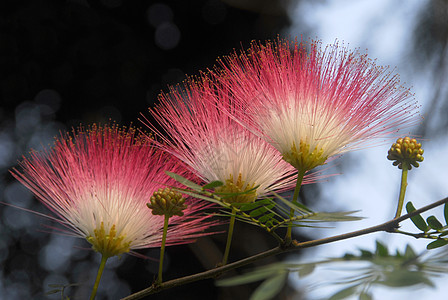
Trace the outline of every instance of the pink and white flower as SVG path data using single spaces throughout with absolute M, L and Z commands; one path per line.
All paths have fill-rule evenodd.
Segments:
M 73 136 L 66 135 L 57 140 L 53 148 L 42 153 L 32 152 L 30 157 L 21 162 L 21 170 L 14 169 L 10 172 L 37 196 L 40 201 L 54 213 L 57 217 L 50 217 L 66 227 L 62 231 L 70 235 L 87 239 L 94 249 L 107 257 L 118 255 L 137 249 L 161 246 L 164 217 L 153 215 L 146 205 L 155 191 L 167 185 L 176 185 L 176 182 L 165 174 L 165 169 L 188 177 L 185 167 L 180 164 L 178 160 L 154 148 L 151 139 L 142 134 L 137 134 L 135 128 L 121 129 L 117 125 L 105 126 L 93 126 L 86 130 L 82 128 L 73 132 Z M 206 233 L 202 232 L 212 224 L 206 216 L 199 214 L 206 204 L 196 201 L 187 201 L 188 206 L 182 217 L 176 216 L 170 218 L 167 245 L 189 243 Z
M 222 89 L 217 91 L 213 83 L 205 75 L 198 81 L 190 81 L 182 88 L 171 88 L 170 93 L 160 95 L 160 105 L 150 112 L 161 126 L 169 135 L 168 137 L 161 136 L 165 143 L 158 145 L 190 166 L 193 171 L 205 182 L 220 181 L 224 183 L 223 192 L 243 192 L 258 186 L 254 193 L 228 200 L 228 202 L 250 202 L 273 191 L 279 192 L 294 188 L 296 181 L 296 170 L 282 160 L 281 154 L 272 146 L 236 122 L 229 116 L 221 111 L 224 109 L 229 110 L 233 113 L 238 114 L 229 96 L 229 91 Z M 310 182 L 309 178 L 306 182 Z
M 231 89 L 237 107 L 245 111 L 238 120 L 253 132 L 265 139 L 281 152 L 284 159 L 300 171 L 306 171 L 324 163 L 330 157 L 371 144 L 376 140 L 393 134 L 400 128 L 415 124 L 418 120 L 416 103 L 408 89 L 400 87 L 398 76 L 384 68 L 378 66 L 364 54 L 349 50 L 337 44 L 331 45 L 323 50 L 318 42 L 300 43 L 280 39 L 276 42 L 267 42 L 265 46 L 254 42 L 246 52 L 231 55 L 220 61 L 221 65 L 215 72 L 215 76 L 227 89 Z

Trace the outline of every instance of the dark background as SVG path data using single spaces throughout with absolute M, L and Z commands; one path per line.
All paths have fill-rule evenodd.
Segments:
M 38 150 L 51 145 L 54 136 L 79 125 L 113 120 L 123 125 L 133 124 L 140 126 L 138 115 L 156 102 L 158 93 L 169 85 L 181 83 L 186 74 L 193 75 L 213 66 L 217 57 L 245 47 L 253 40 L 275 39 L 289 23 L 286 6 L 277 1 L 112 1 L 19 1 L 0 1 L 0 121 L 1 131 L 0 156 L 2 201 L 32 210 L 48 213 L 26 190 L 9 175 L 8 169 L 32 148 Z M 74 299 L 85 299 L 89 296 L 99 262 L 99 255 L 90 250 L 86 241 L 52 234 L 51 221 L 15 208 L 1 206 L 0 233 L 1 299 L 60 299 L 60 293 L 46 297 L 45 293 L 53 289 L 49 284 L 79 284 L 66 290 L 64 294 Z M 157 262 L 125 255 L 109 260 L 101 282 L 98 299 L 116 299 L 149 286 L 157 272 Z M 220 260 L 225 241 L 225 233 L 212 239 L 204 238 L 198 244 L 167 248 L 165 280 L 195 273 L 212 267 Z M 153 295 L 150 299 L 249 299 L 251 286 L 222 289 L 215 287 L 212 279 Z M 260 232 L 238 223 L 230 261 L 271 248 L 275 243 Z M 158 250 L 148 250 L 140 252 L 153 258 L 158 258 Z
M 126 123 L 137 120 L 138 112 L 144 111 L 156 100 L 157 94 L 169 84 L 179 83 L 185 78 L 185 74 L 197 74 L 199 70 L 212 66 L 218 56 L 227 54 L 235 48 L 241 48 L 241 43 L 248 45 L 252 39 L 274 38 L 288 22 L 287 14 L 277 1 L 266 1 L 270 6 L 263 9 L 263 4 L 257 5 L 256 10 L 242 9 L 217 0 L 205 1 L 43 1 L 3 1 L 1 9 L 1 88 L 2 106 L 4 110 L 12 110 L 22 101 L 44 101 L 51 92 L 53 96 L 47 105 L 56 106 L 55 119 L 69 126 L 76 125 L 80 122 L 98 122 L 111 118 Z

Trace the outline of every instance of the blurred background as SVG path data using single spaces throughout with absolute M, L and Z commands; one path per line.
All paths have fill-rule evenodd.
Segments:
M 322 39 L 324 45 L 339 40 L 352 49 L 357 48 L 368 53 L 380 65 L 389 65 L 400 74 L 404 85 L 411 87 L 421 106 L 422 124 L 407 131 L 422 137 L 425 160 L 420 168 L 410 172 L 407 198 L 419 207 L 447 196 L 448 145 L 447 132 L 448 125 L 447 78 L 448 0 L 344 0 L 340 1 L 310 0 L 257 0 L 135 1 L 107 0 L 98 1 L 2 0 L 0 8 L 0 200 L 31 210 L 48 213 L 30 193 L 7 173 L 32 148 L 37 150 L 51 146 L 56 135 L 79 125 L 114 120 L 123 125 L 141 125 L 137 118 L 157 101 L 158 93 L 185 79 L 185 74 L 193 75 L 214 65 L 216 58 L 248 46 L 252 40 L 276 39 L 277 35 L 289 38 L 301 37 Z M 64 292 L 73 299 L 87 299 L 101 258 L 83 240 L 52 234 L 51 220 L 8 206 L 0 205 L 0 299 L 60 299 L 60 295 L 44 295 L 50 289 L 49 284 L 78 284 Z M 379 147 L 353 152 L 337 160 L 333 169 L 342 174 L 325 182 L 307 186 L 303 189 L 302 200 L 315 210 L 359 210 L 365 220 L 328 229 L 300 230 L 297 239 L 316 238 L 377 224 L 393 217 L 399 187 L 400 173 L 386 158 L 388 144 Z M 157 262 L 126 255 L 108 261 L 100 286 L 98 299 L 117 299 L 148 286 L 157 272 Z M 219 260 L 224 244 L 225 234 L 212 238 L 206 238 L 193 245 L 168 248 L 165 280 L 175 278 L 211 268 Z M 315 260 L 355 251 L 360 247 L 373 250 L 376 238 L 401 251 L 408 242 L 421 252 L 427 243 L 384 233 L 341 242 L 262 262 L 286 259 L 294 261 Z M 212 279 L 159 293 L 150 299 L 248 299 L 254 285 L 222 289 L 215 287 Z M 238 223 L 230 259 L 235 260 L 273 247 L 275 243 L 261 232 Z M 374 289 L 375 299 L 417 298 L 426 299 L 448 293 L 445 276 L 437 279 L 435 289 L 403 290 Z M 331 293 L 327 288 L 311 289 L 292 275 L 289 284 L 277 299 L 318 299 Z M 141 251 L 148 257 L 158 258 L 158 250 Z M 324 273 L 320 279 L 333 275 Z

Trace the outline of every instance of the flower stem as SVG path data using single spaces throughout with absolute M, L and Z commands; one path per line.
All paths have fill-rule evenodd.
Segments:
M 403 162 L 402 165 L 402 175 L 401 180 L 400 191 L 397 209 L 395 216 L 395 218 L 401 217 L 400 216 L 402 211 L 407 185 L 408 164 L 407 162 Z
M 96 280 L 90 297 L 90 300 L 94 300 L 96 296 L 97 291 L 103 271 L 104 271 L 105 265 L 109 257 L 104 255 L 102 255 L 101 261 L 97 274 Z
M 164 254 L 166 239 L 168 227 L 169 220 L 169 216 L 167 215 L 165 215 L 164 223 L 162 240 L 159 264 L 158 277 L 156 282 L 159 284 L 162 282 L 162 274 L 163 266 Z
M 222 265 L 226 265 L 227 263 L 228 258 L 230 250 L 230 245 L 231 245 L 234 228 L 235 220 L 235 215 L 236 211 L 235 208 L 232 208 L 232 215 L 231 217 L 229 226 L 227 239 L 226 246 L 222 262 Z
M 303 179 L 306 171 L 298 171 L 296 187 L 295 188 L 292 201 L 293 205 L 298 203 L 298 198 Z M 292 238 L 292 226 L 293 222 L 292 219 L 289 223 L 286 236 L 285 237 L 285 243 L 288 244 L 291 242 Z M 291 220 L 294 216 L 294 209 L 291 208 L 290 213 L 290 218 Z

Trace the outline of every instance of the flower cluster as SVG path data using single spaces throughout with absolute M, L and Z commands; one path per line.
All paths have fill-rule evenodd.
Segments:
M 167 170 L 188 176 L 184 167 L 178 161 L 152 147 L 152 140 L 145 135 L 137 134 L 135 128 L 122 129 L 115 125 L 107 126 L 94 126 L 86 130 L 82 128 L 73 132 L 73 136 L 63 136 L 55 142 L 54 148 L 43 153 L 32 152 L 30 158 L 25 158 L 21 163 L 21 171 L 13 169 L 12 174 L 35 194 L 44 205 L 57 215 L 59 223 L 68 229 L 69 234 L 87 239 L 94 249 L 107 257 L 123 254 L 131 250 L 159 246 L 161 242 L 164 219 L 160 216 L 155 216 L 147 209 L 146 204 L 158 187 L 177 184 L 163 172 Z M 171 218 L 167 244 L 175 244 L 191 242 L 196 238 L 204 235 L 203 231 L 211 225 L 206 216 L 200 216 L 196 213 L 205 207 L 203 202 L 187 200 L 188 207 L 183 211 L 185 215 Z
M 330 157 L 373 143 L 376 139 L 388 136 L 403 127 L 412 125 L 417 122 L 416 112 L 417 106 L 408 89 L 400 87 L 398 76 L 394 75 L 385 68 L 377 66 L 367 56 L 356 51 L 350 51 L 338 44 L 330 45 L 323 51 L 318 42 L 300 43 L 279 39 L 276 43 L 269 42 L 264 45 L 253 43 L 249 49 L 239 55 L 235 54 L 221 60 L 221 66 L 216 72 L 220 82 L 232 90 L 236 108 L 245 109 L 245 117 L 239 120 L 250 130 L 256 132 L 280 151 L 284 159 L 300 171 L 306 171 L 323 164 Z
M 201 178 L 206 182 L 220 181 L 225 184 L 217 190 L 222 193 L 250 192 L 225 199 L 228 202 L 252 202 L 272 191 L 280 192 L 294 187 L 296 180 L 295 169 L 283 160 L 281 154 L 271 145 L 235 121 L 233 117 L 240 115 L 233 103 L 230 91 L 221 86 L 221 89 L 216 89 L 218 83 L 207 76 L 195 81 L 191 80 L 184 87 L 176 89 L 172 88 L 170 94 L 161 94 L 160 99 L 160 105 L 151 111 L 154 117 L 170 136 L 168 137 L 160 136 L 165 140 L 159 146 L 185 163 Z M 222 112 L 229 109 L 232 116 Z

